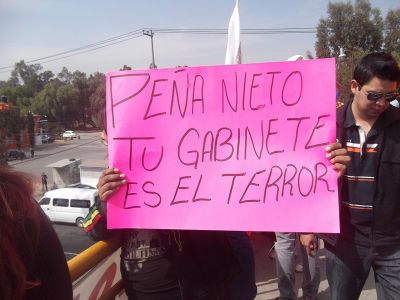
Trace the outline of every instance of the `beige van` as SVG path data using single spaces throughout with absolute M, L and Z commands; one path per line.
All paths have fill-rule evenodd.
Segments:
M 89 213 L 89 208 L 98 200 L 98 193 L 97 189 L 73 188 L 62 188 L 46 192 L 39 202 L 42 209 L 52 222 L 59 222 L 74 223 L 78 226 L 82 228 L 85 216 Z

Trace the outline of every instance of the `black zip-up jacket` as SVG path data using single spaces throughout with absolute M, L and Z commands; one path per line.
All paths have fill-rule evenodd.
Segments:
M 373 203 L 373 214 L 371 235 L 372 243 L 373 247 L 390 246 L 400 247 L 400 109 L 393 107 L 391 104 L 388 109 L 383 113 L 383 131 L 380 133 L 381 137 L 381 143 L 379 151 L 378 167 L 376 171 L 375 182 L 376 185 Z M 344 131 L 345 113 L 348 106 L 353 102 L 349 100 L 345 105 L 339 108 L 337 112 L 337 137 L 344 147 L 345 145 L 344 136 Z

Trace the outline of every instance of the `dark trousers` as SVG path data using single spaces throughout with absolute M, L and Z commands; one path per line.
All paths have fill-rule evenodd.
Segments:
M 257 293 L 257 290 L 255 282 L 255 263 L 254 254 L 251 242 L 249 238 L 245 232 L 226 232 L 228 239 L 242 270 L 234 276 L 231 280 L 229 286 L 229 299 L 234 300 L 250 300 L 254 299 Z
M 391 300 L 400 299 L 400 245 L 396 246 L 388 246 L 377 249 L 370 247 L 364 247 L 340 240 L 336 246 L 326 245 L 327 254 L 326 257 L 326 271 L 331 293 L 331 300 L 351 300 L 358 299 L 368 276 L 371 268 L 374 270 L 377 296 L 377 300 Z

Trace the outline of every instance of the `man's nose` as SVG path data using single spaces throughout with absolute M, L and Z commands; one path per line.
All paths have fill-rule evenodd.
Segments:
M 381 97 L 377 100 L 376 99 L 376 104 L 380 105 L 381 106 L 385 106 L 387 103 L 387 99 L 386 101 L 385 95 L 381 95 L 383 96 Z

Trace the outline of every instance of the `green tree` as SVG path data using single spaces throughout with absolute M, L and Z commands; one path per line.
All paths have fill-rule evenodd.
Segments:
M 71 72 L 64 66 L 61 71 L 61 72 L 57 74 L 57 78 L 62 82 L 67 84 L 72 82 L 73 77 Z
M 385 51 L 391 53 L 395 52 L 398 55 L 400 55 L 400 9 L 397 9 L 393 10 L 389 10 L 386 16 L 384 24 L 385 31 L 386 33 L 384 41 L 384 45 Z
M 325 57 L 339 57 L 341 47 L 345 52 L 346 58 L 337 61 L 337 81 L 342 101 L 346 100 L 350 92 L 349 88 L 353 70 L 362 57 L 368 53 L 382 50 L 384 45 L 387 51 L 396 52 L 396 47 L 399 47 L 398 37 L 399 19 L 397 10 L 389 11 L 384 22 L 379 8 L 372 8 L 369 0 L 355 0 L 354 5 L 350 2 L 329 2 L 327 10 L 328 14 L 327 18 L 320 19 L 317 29 L 317 40 L 315 46 L 316 55 L 318 58 Z
M 44 85 L 50 81 L 55 75 L 50 71 L 41 72 L 42 68 L 39 64 L 28 65 L 22 60 L 16 64 L 9 80 L 0 82 L 0 94 L 6 96 L 11 104 L 18 106 L 21 110 L 21 114 L 26 115 L 31 110 L 31 106 L 35 95 L 43 89 Z
M 330 57 L 331 56 L 331 52 L 329 46 L 329 38 L 328 40 L 329 35 L 329 31 L 328 24 L 327 20 L 321 18 L 317 27 L 317 38 L 316 45 L 315 45 L 317 57 L 322 58 Z
M 41 92 L 37 94 L 32 105 L 32 110 L 36 113 L 47 115 L 50 121 L 54 121 L 61 122 L 66 127 L 72 127 L 76 126 L 79 120 L 78 114 L 79 110 L 79 90 L 73 87 L 73 85 L 64 83 L 58 79 L 54 79 L 47 84 Z
M 84 126 L 88 123 L 90 112 L 89 90 L 88 81 L 85 73 L 79 71 L 75 71 L 72 75 L 72 83 L 73 87 L 77 89 L 79 93 L 78 98 L 79 114 L 79 123 Z
M 35 97 L 34 101 L 32 103 L 32 111 L 43 115 L 47 115 L 51 119 L 55 120 L 60 113 L 58 113 L 62 109 L 57 107 L 56 96 L 58 88 L 62 85 L 61 81 L 59 79 L 55 79 L 44 86 L 43 90 L 38 93 Z
M 30 111 L 36 114 L 47 115 L 49 122 L 56 122 L 64 127 L 74 128 L 78 126 L 85 126 L 89 124 L 94 127 L 98 125 L 98 114 L 100 109 L 105 107 L 105 75 L 101 73 L 97 73 L 91 74 L 88 78 L 85 73 L 78 71 L 72 73 L 64 66 L 55 78 L 53 72 L 47 70 L 43 70 L 39 64 L 28 65 L 22 60 L 16 64 L 9 80 L 5 81 L 0 81 L 0 95 L 5 95 L 10 102 L 19 109 L 21 115 L 27 116 Z M 122 70 L 131 70 L 131 67 L 124 65 Z M 26 127 L 28 120 L 24 119 Z
M 17 105 L 18 103 L 18 99 L 24 98 L 28 98 L 32 97 L 32 92 L 29 88 L 28 86 L 22 85 L 18 85 L 13 87 L 7 86 L 3 88 L 0 88 L 0 94 L 6 96 L 8 100 L 8 102 L 14 104 L 12 105 Z
M 15 64 L 14 69 L 11 74 L 12 82 L 17 82 L 18 84 L 25 85 L 31 94 L 26 96 L 32 96 L 38 92 L 42 89 L 44 84 L 42 80 L 40 71 L 42 70 L 42 65 L 38 64 L 27 65 L 22 59 L 21 61 Z
M 357 0 L 355 3 L 354 12 L 354 16 L 352 21 L 353 29 L 353 37 L 356 39 L 351 43 L 354 48 L 349 48 L 350 51 L 361 50 L 369 52 L 378 51 L 382 49 L 383 39 L 383 18 L 382 20 L 380 9 L 376 8 L 372 8 L 369 0 Z
M 88 82 L 89 88 L 89 95 L 90 93 L 89 99 L 90 103 L 92 120 L 96 126 L 100 126 L 100 117 L 99 115 L 101 111 L 105 106 L 106 93 L 105 88 L 105 75 L 101 73 L 97 72 L 89 76 Z
M 69 128 L 74 128 L 78 126 L 79 122 L 79 113 L 80 109 L 79 104 L 79 90 L 71 85 L 62 85 L 57 91 L 57 96 L 56 100 L 62 108 L 62 115 L 59 117 L 65 126 Z
M 329 2 L 328 7 L 328 17 L 320 19 L 317 29 L 316 53 L 317 57 L 327 57 L 332 56 L 337 57 L 340 52 L 340 48 L 344 48 L 348 54 L 360 50 L 364 50 L 368 52 L 381 50 L 383 42 L 383 21 L 379 8 L 372 8 L 369 0 L 356 0 L 354 6 L 349 2 L 345 3 L 341 2 L 335 3 Z
M 45 71 L 40 74 L 40 77 L 43 83 L 46 84 L 54 77 L 54 73 L 51 71 Z
M 337 79 L 338 87 L 341 97 L 340 101 L 343 102 L 349 99 L 350 91 L 350 84 L 355 66 L 360 63 L 362 57 L 366 55 L 368 52 L 361 50 L 357 50 L 348 55 L 343 61 L 339 60 L 337 64 Z
M 21 139 L 20 132 L 24 127 L 25 123 L 20 113 L 20 109 L 16 106 L 12 106 L 7 110 L 0 110 L 0 144 L 4 144 L 5 138 L 14 135 L 16 139 L 17 146 L 20 147 L 21 143 Z
M 131 67 L 124 64 L 124 65 L 120 70 L 120 71 L 131 70 L 133 69 Z
M 34 125 L 33 113 L 29 111 L 26 118 L 26 126 L 28 130 L 29 140 L 29 141 L 31 148 L 34 148 L 35 142 Z

